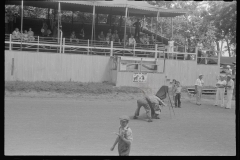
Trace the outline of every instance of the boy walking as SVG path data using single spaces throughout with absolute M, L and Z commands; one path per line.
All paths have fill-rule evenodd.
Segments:
M 181 108 L 181 100 L 180 102 L 181 96 L 181 92 L 182 88 L 179 81 L 178 82 L 177 80 L 176 85 L 174 88 L 175 105 L 176 109 L 177 107 L 180 108 Z
M 117 143 L 118 143 L 118 148 L 119 156 L 129 156 L 132 140 L 133 140 L 132 131 L 129 127 L 128 125 L 129 121 L 129 117 L 124 115 L 120 117 L 120 123 L 119 132 L 115 134 L 118 135 L 118 136 L 115 141 L 113 145 L 110 150 L 113 151 Z

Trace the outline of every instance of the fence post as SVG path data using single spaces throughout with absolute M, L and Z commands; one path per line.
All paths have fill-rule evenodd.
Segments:
M 141 57 L 140 67 L 140 71 L 141 73 L 142 65 L 142 59 Z
M 10 38 L 9 42 L 10 40 L 9 46 L 9 50 L 12 50 L 12 42 L 11 44 L 12 40 L 12 34 L 10 34 Z
M 60 40 L 60 52 L 59 52 L 61 55 L 62 47 L 62 31 L 60 31 L 61 35 Z
M 37 48 L 37 52 L 39 52 L 39 35 L 38 37 L 38 41 L 37 45 L 38 43 Z
M 218 52 L 218 65 L 220 68 L 220 56 L 221 52 L 220 51 L 216 51 Z
M 88 41 L 88 48 L 87 53 L 89 56 L 89 38 Z
M 135 56 L 135 44 L 134 42 L 133 51 L 133 56 Z
M 111 47 L 110 52 L 110 56 L 113 56 L 113 41 L 111 41 Z
M 157 57 L 158 52 L 157 54 L 158 47 L 158 44 L 155 44 L 155 56 L 154 56 L 156 60 Z
M 196 55 L 196 60 L 198 63 L 198 48 L 197 46 L 195 51 Z
M 65 53 L 65 38 L 63 38 L 63 53 Z

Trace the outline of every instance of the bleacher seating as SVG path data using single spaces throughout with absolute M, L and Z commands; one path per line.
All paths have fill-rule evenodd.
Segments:
M 202 92 L 202 94 L 208 95 L 212 95 L 216 94 L 216 89 L 203 89 Z M 195 94 L 195 88 L 188 88 L 188 90 L 187 88 L 188 94 Z M 225 94 L 226 96 L 227 92 L 225 89 Z
M 66 47 L 64 51 L 67 53 L 91 53 L 101 55 L 110 55 L 110 49 L 104 49 L 94 48 L 90 50 L 85 48 L 72 47 L 73 46 L 88 46 L 88 38 L 91 41 L 92 25 L 91 23 L 85 23 L 84 25 L 85 35 L 84 40 L 80 40 L 79 42 L 74 41 L 70 42 L 70 35 L 72 31 L 75 31 L 77 38 L 79 38 L 79 33 L 83 25 L 79 23 L 70 23 L 62 22 L 63 38 L 65 38 L 65 45 Z M 39 43 L 52 44 L 57 44 L 57 40 L 50 37 L 42 37 L 41 35 L 42 19 L 28 18 L 24 17 L 23 22 L 23 30 L 32 28 L 35 37 L 40 36 Z M 97 41 L 98 34 L 103 31 L 106 36 L 108 29 L 112 29 L 113 33 L 117 28 L 120 40 L 124 39 L 123 38 L 124 32 L 124 26 L 115 26 L 117 25 L 110 26 L 107 24 L 99 24 L 95 26 L 95 33 L 94 38 L 95 36 L 96 41 L 89 42 L 89 46 L 98 47 L 110 48 L 110 44 L 103 42 Z M 134 52 L 132 47 L 125 47 L 132 50 L 124 51 L 120 49 L 124 47 L 123 43 L 118 43 L 114 42 L 113 47 L 114 48 L 113 53 L 116 55 L 132 56 L 134 55 L 140 57 L 154 57 L 154 53 L 141 51 L 136 51 Z M 151 50 L 155 50 L 155 45 L 153 44 L 147 45 L 143 45 L 137 44 L 134 49 Z M 43 46 L 39 46 L 40 51 L 49 50 L 57 52 L 58 47 Z M 158 42 L 158 50 L 163 51 L 165 50 L 165 46 L 162 42 Z M 24 50 L 30 50 L 37 49 L 37 47 L 32 47 L 28 45 L 24 45 Z M 14 28 L 18 27 L 20 30 L 21 22 L 20 18 L 17 18 L 17 22 L 14 26 Z M 129 36 L 134 31 L 128 27 L 127 28 L 126 32 Z M 19 44 L 13 44 L 13 48 L 19 49 Z M 71 47 L 66 46 L 71 45 Z M 49 22 L 48 25 L 50 27 Z M 35 40 L 36 42 L 36 37 Z M 118 49 L 115 48 L 120 48 Z

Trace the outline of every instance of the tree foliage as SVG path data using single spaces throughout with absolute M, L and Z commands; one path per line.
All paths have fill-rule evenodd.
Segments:
M 212 1 L 204 1 L 200 2 L 194 1 L 152 1 L 147 3 L 163 8 L 172 9 L 183 9 L 189 12 L 184 16 L 179 16 L 173 19 L 173 35 L 176 42 L 183 45 L 187 42 L 189 46 L 195 46 L 199 42 L 203 43 L 203 47 L 210 49 L 214 49 L 214 44 L 218 45 L 217 46 L 217 50 L 220 50 L 219 44 L 221 40 L 227 41 L 228 45 L 228 52 L 236 50 L 236 2 Z M 167 18 L 161 18 L 160 27 L 158 29 L 160 32 L 162 28 L 162 35 L 167 38 L 171 38 L 171 21 Z

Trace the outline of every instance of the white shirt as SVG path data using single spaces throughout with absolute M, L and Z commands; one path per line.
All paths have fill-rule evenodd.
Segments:
M 204 82 L 202 78 L 201 80 L 198 78 L 195 83 L 195 85 L 199 86 L 203 86 Z
M 135 44 L 136 42 L 134 38 L 129 38 L 129 44 Z
M 229 68 L 227 71 L 227 73 L 232 75 L 232 69 Z
M 30 36 L 34 36 L 34 32 L 32 31 L 28 31 L 28 35 Z
M 229 91 L 234 89 L 234 82 L 231 78 L 231 80 L 227 82 L 227 86 L 228 86 L 232 86 L 229 88 L 227 87 L 227 91 L 228 89 Z
M 222 85 L 226 85 L 226 81 L 224 79 L 223 81 L 219 80 L 218 80 L 217 84 Z M 217 85 L 217 87 L 218 87 L 218 86 Z
M 119 129 L 119 135 L 121 135 L 128 140 L 130 140 L 132 143 L 133 139 L 132 131 L 128 126 L 127 124 L 127 126 L 123 128 L 120 126 Z
M 168 41 L 169 46 L 172 47 L 174 46 L 174 41 Z

